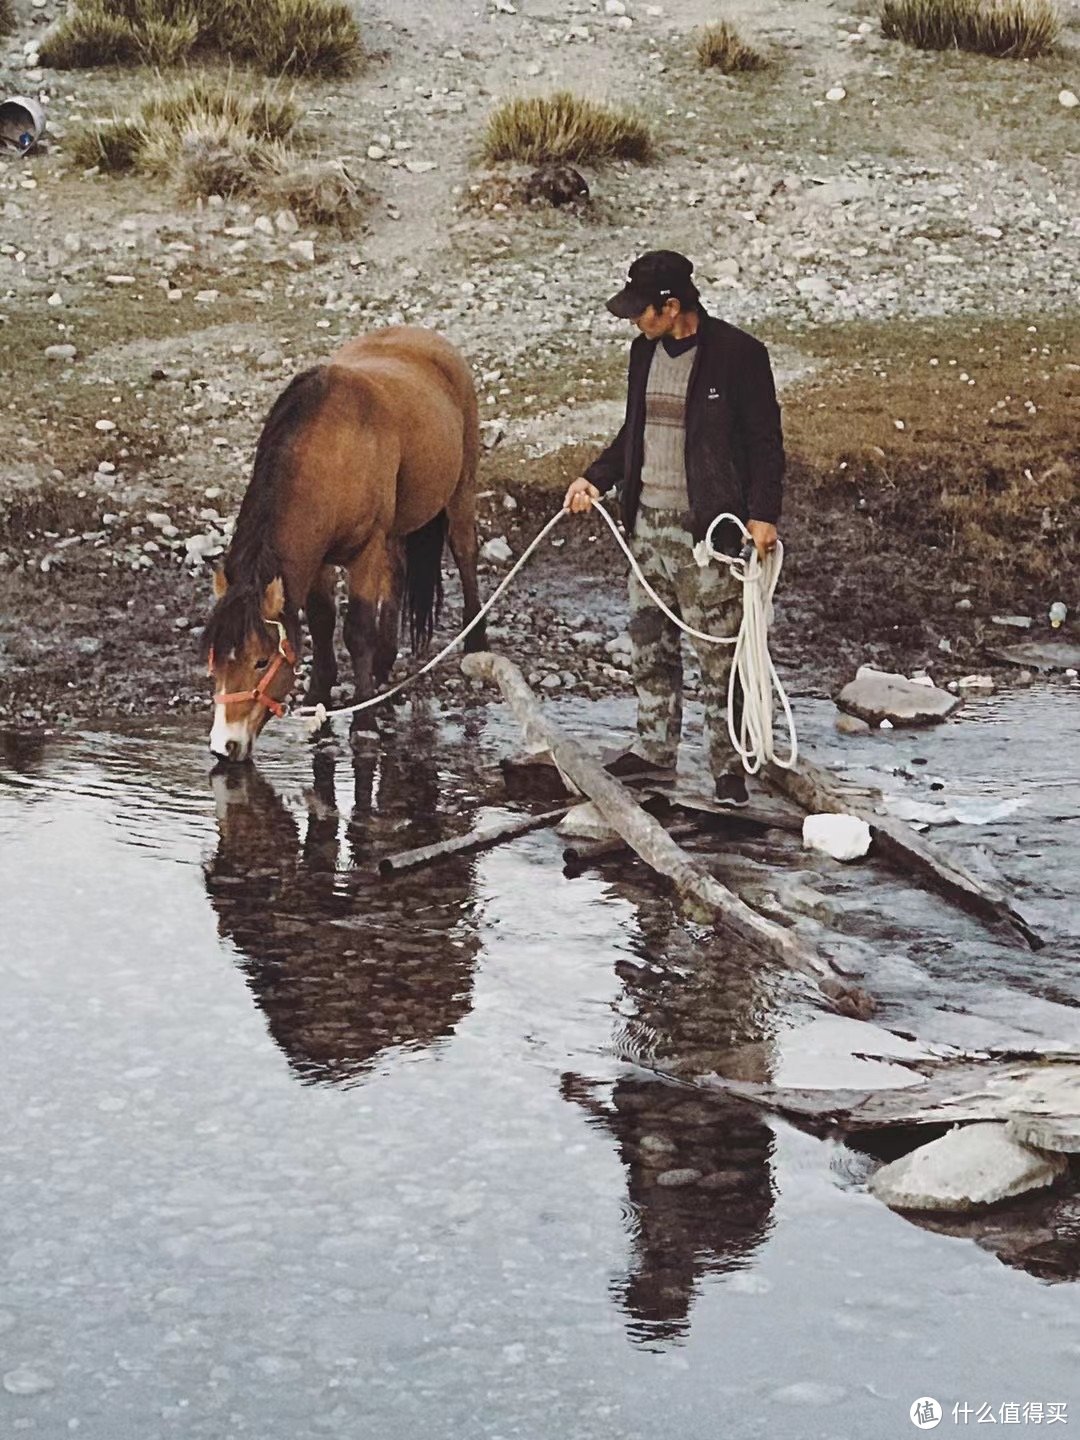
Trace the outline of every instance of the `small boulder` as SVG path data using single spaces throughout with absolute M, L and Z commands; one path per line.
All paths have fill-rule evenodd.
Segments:
M 942 1137 L 879 1169 L 869 1182 L 870 1192 L 893 1209 L 963 1211 L 1008 1199 L 1051 1184 L 1065 1171 L 1067 1163 L 1060 1155 L 1044 1155 L 1012 1139 L 1003 1123 L 986 1122 L 953 1129 Z
M 857 672 L 855 679 L 842 688 L 836 700 L 838 708 L 879 727 L 886 720 L 893 726 L 917 726 L 937 723 L 948 717 L 961 703 L 957 697 L 936 686 L 913 681 L 904 675 L 880 671 L 863 665 Z
M 869 724 L 856 716 L 841 712 L 835 720 L 835 728 L 838 733 L 845 735 L 862 735 L 870 733 L 871 728 Z

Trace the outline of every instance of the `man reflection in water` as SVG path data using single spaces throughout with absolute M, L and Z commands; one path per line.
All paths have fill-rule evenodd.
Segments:
M 689 1089 L 634 1075 L 619 1076 L 605 1099 L 602 1087 L 576 1075 L 563 1076 L 563 1095 L 584 1107 L 593 1121 L 614 1137 L 626 1172 L 632 1265 L 613 1290 L 627 1317 L 629 1337 L 641 1344 L 672 1342 L 689 1333 L 692 1305 L 704 1276 L 748 1267 L 771 1228 L 774 1193 L 771 1168 L 772 1131 L 752 1108 L 719 1096 L 698 1096 Z M 739 1049 L 760 1072 L 765 1068 L 758 1026 L 762 987 L 746 957 L 725 953 L 720 943 L 696 944 L 662 896 L 635 891 L 640 928 L 637 961 L 624 961 L 617 967 L 626 990 L 618 1012 L 634 1014 L 616 1040 L 617 1048 L 668 1069 L 700 1074 L 713 1068 L 720 1050 Z
M 232 767 L 211 777 L 218 805 L 219 838 L 216 852 L 205 868 L 205 884 L 222 935 L 238 947 L 242 972 L 274 1038 L 298 1076 L 310 1083 L 349 1084 L 371 1070 L 380 1055 L 405 1049 L 425 1049 L 448 1037 L 469 1011 L 479 941 L 474 920 L 474 857 L 448 857 L 435 873 L 398 877 L 390 887 L 374 874 L 377 854 L 439 840 L 447 798 L 440 790 L 433 757 L 435 735 L 430 726 L 413 722 L 408 736 L 382 748 L 352 754 L 353 798 L 347 826 L 336 805 L 337 752 L 333 745 L 317 750 L 303 836 L 291 809 L 254 766 Z M 462 815 L 462 800 L 451 796 L 450 806 Z

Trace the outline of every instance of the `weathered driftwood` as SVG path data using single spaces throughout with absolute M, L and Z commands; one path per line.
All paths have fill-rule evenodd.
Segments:
M 1032 949 L 1040 949 L 1045 942 L 1014 906 L 1008 894 L 991 883 L 974 876 L 961 865 L 897 818 L 880 814 L 820 768 L 802 759 L 797 770 L 786 770 L 770 765 L 766 776 L 773 785 L 811 813 L 848 813 L 866 820 L 874 834 L 876 852 L 900 868 L 914 874 L 969 911 L 991 922 L 1009 925 L 1020 933 Z
M 800 938 L 757 913 L 691 859 L 650 814 L 573 739 L 564 735 L 548 718 L 518 668 L 506 658 L 489 652 L 464 656 L 461 669 L 470 678 L 496 683 L 522 725 L 527 746 L 538 748 L 546 745 L 560 769 L 591 799 L 609 823 L 648 865 L 674 882 L 680 892 L 707 910 L 725 929 L 812 979 L 835 1006 L 851 1013 L 867 1013 L 874 1007 L 869 995 L 841 979 L 831 961 L 812 950 Z
M 570 808 L 568 804 L 540 814 L 515 817 L 510 820 L 477 827 L 461 835 L 442 841 L 383 857 L 378 864 L 379 873 L 385 876 L 411 870 L 449 856 L 484 849 L 558 822 Z

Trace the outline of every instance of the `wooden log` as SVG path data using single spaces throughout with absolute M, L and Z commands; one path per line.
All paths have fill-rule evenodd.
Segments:
M 872 807 L 837 783 L 826 771 L 808 761 L 801 759 L 797 770 L 786 770 L 770 764 L 766 777 L 778 789 L 803 807 L 809 813 L 848 813 L 864 819 L 871 828 L 877 853 L 900 869 L 913 874 L 967 910 L 992 923 L 1008 925 L 1020 933 L 1034 951 L 1046 943 L 1014 906 L 1009 896 L 998 887 L 969 873 L 959 862 L 894 817 L 876 813 Z
M 496 683 L 522 726 L 526 744 L 531 748 L 548 747 L 557 764 L 575 786 L 588 795 L 606 819 L 636 853 L 657 872 L 672 880 L 681 893 L 699 904 L 729 932 L 813 980 L 834 1006 L 847 1013 L 866 1014 L 873 1010 L 873 1002 L 865 992 L 843 980 L 829 959 L 813 951 L 798 936 L 760 915 L 687 856 L 680 846 L 578 742 L 563 734 L 546 715 L 517 666 L 504 657 L 489 653 L 465 655 L 461 667 L 467 677 Z
M 559 808 L 538 814 L 516 817 L 510 820 L 477 827 L 461 835 L 442 841 L 383 857 L 378 864 L 379 873 L 384 876 L 405 872 L 453 855 L 484 849 L 556 823 L 565 816 L 570 806 L 564 805 Z

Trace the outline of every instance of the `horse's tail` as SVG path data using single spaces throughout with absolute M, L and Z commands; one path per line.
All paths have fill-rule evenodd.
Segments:
M 405 537 L 405 587 L 403 620 L 408 629 L 411 644 L 415 653 L 430 644 L 435 624 L 439 617 L 443 601 L 442 558 L 448 523 L 447 512 L 443 510 L 424 526 Z

